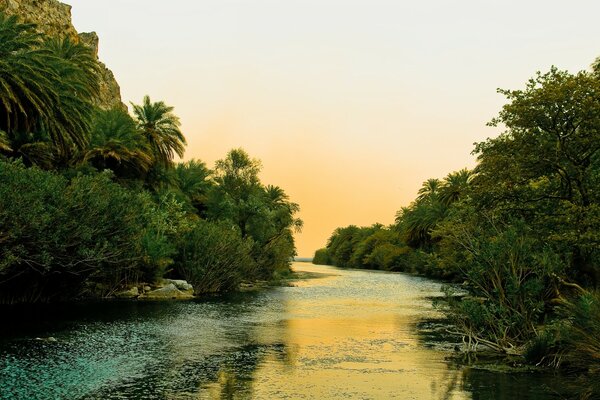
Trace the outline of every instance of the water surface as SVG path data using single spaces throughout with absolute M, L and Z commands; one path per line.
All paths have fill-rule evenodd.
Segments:
M 431 343 L 422 332 L 422 322 L 438 315 L 431 305 L 431 297 L 440 296 L 440 283 L 404 274 L 340 269 L 296 262 L 295 269 L 330 274 L 326 277 L 296 282 L 294 287 L 282 287 L 197 301 L 160 303 L 122 302 L 5 310 L 0 343 L 0 399 L 444 399 L 553 399 L 546 387 L 547 377 L 535 375 L 505 375 L 477 371 L 449 361 L 454 352 L 452 344 Z M 38 340 L 53 337 L 56 341 Z

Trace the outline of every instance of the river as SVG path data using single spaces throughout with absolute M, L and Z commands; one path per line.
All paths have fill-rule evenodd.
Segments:
M 324 273 L 324 277 L 294 282 L 295 287 L 280 287 L 188 302 L 115 302 L 34 308 L 13 308 L 4 311 L 0 342 L 0 399 L 377 399 L 554 399 L 545 387 L 550 378 L 533 374 L 513 375 L 480 371 L 451 361 L 455 354 L 453 345 L 429 339 L 423 332 L 427 320 L 439 316 L 432 306 L 431 298 L 441 295 L 439 282 L 404 274 L 340 269 L 295 262 L 295 270 Z

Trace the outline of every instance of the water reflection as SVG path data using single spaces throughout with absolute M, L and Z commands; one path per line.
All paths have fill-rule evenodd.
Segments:
M 429 297 L 439 295 L 439 284 L 428 280 L 399 274 L 352 271 L 298 264 L 296 268 L 335 274 L 323 278 L 298 282 L 296 287 L 276 288 L 257 293 L 246 293 L 194 302 L 170 303 L 118 303 L 35 309 L 4 310 L 3 338 L 0 342 L 0 398 L 31 399 L 39 398 L 94 399 L 271 399 L 277 398 L 422 399 L 508 399 L 525 393 L 520 382 L 505 375 L 473 371 L 447 361 L 453 347 L 434 346 L 418 326 L 424 319 L 439 317 L 431 307 Z M 534 393 L 530 399 L 546 399 L 548 395 Z M 34 338 L 55 336 L 56 342 Z M 524 377 L 523 384 L 536 381 Z

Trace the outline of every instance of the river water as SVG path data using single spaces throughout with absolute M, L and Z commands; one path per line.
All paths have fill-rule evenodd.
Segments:
M 440 296 L 440 283 L 404 274 L 340 269 L 295 262 L 295 270 L 326 273 L 325 277 L 295 282 L 295 287 L 280 287 L 191 302 L 120 302 L 26 309 L 10 309 L 4 312 L 0 340 L 0 399 L 384 399 L 554 399 L 545 387 L 548 377 L 533 375 L 509 375 L 479 371 L 452 362 L 455 346 L 430 340 L 424 332 L 424 321 L 439 316 L 431 305 L 431 297 Z

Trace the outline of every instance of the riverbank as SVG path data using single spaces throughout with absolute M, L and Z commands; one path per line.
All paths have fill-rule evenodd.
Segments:
M 283 287 L 287 286 L 289 287 L 294 286 L 295 282 L 313 279 L 320 279 L 335 276 L 335 274 L 312 271 L 307 271 L 292 269 L 288 272 L 276 273 L 273 279 L 269 281 L 260 281 L 248 283 L 242 283 L 238 291 L 245 292 L 261 290 L 266 288 L 279 286 Z M 304 263 L 308 266 L 313 264 Z

